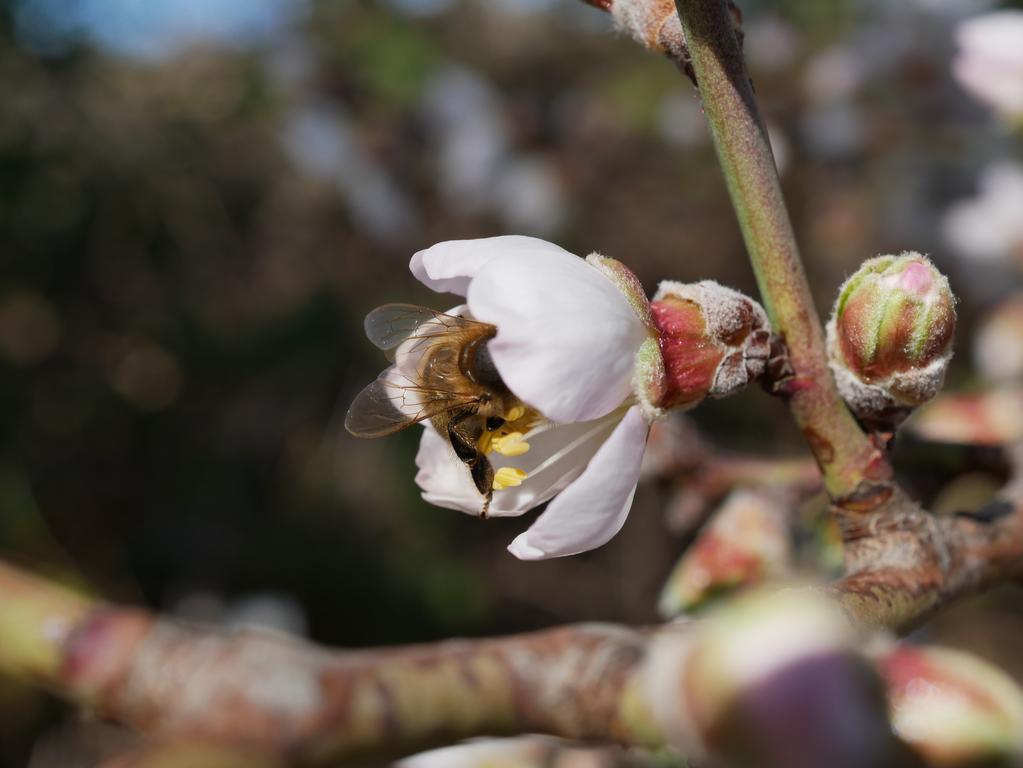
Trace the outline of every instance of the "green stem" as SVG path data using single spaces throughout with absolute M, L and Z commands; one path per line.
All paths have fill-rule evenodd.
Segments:
M 790 408 L 824 473 L 826 488 L 835 500 L 870 494 L 875 483 L 889 480 L 891 472 L 886 460 L 856 423 L 839 396 L 827 364 L 822 326 L 817 316 L 782 193 L 767 134 L 759 113 L 726 0 L 676 0 L 708 121 L 764 303 L 775 328 L 787 344 L 795 377 Z

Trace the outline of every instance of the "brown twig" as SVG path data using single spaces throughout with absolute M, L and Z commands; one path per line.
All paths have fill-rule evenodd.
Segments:
M 110 768 L 145 767 L 188 757 L 187 765 L 318 765 L 392 757 L 472 736 L 539 733 L 590 742 L 656 748 L 669 743 L 700 755 L 706 714 L 721 703 L 719 687 L 700 680 L 706 671 L 693 654 L 718 644 L 696 634 L 699 624 L 682 624 L 641 631 L 609 625 L 576 625 L 525 635 L 366 651 L 330 651 L 295 639 L 251 631 L 227 631 L 181 624 L 68 594 L 64 589 L 10 566 L 0 563 L 0 593 L 5 599 L 3 614 L 22 618 L 0 624 L 0 673 L 24 676 L 151 738 L 155 745 L 113 761 Z M 881 710 L 869 710 L 882 721 L 876 738 L 890 739 Z M 819 649 L 805 659 L 813 669 Z
M 910 629 L 950 602 L 1000 582 L 1023 577 L 1023 444 L 1012 449 L 1016 474 L 997 499 L 979 509 L 936 518 L 899 491 L 879 509 L 843 528 L 847 575 L 830 589 L 855 619 L 865 626 L 880 626 L 904 630 Z
M 540 732 L 578 740 L 656 745 L 661 739 L 636 688 L 638 671 L 647 650 L 648 633 L 604 625 L 571 626 L 528 635 L 370 651 L 332 652 L 286 637 L 249 631 L 216 631 L 160 619 L 141 611 L 114 607 L 71 594 L 53 584 L 8 565 L 0 564 L 0 591 L 5 605 L 0 614 L 0 670 L 39 683 L 145 734 L 167 740 L 187 739 L 255 750 L 262 754 L 309 761 L 360 756 L 391 747 L 401 754 L 471 736 Z

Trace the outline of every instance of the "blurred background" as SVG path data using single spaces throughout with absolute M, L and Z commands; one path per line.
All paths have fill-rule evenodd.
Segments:
M 658 591 L 692 531 L 664 523 L 673 485 L 663 479 L 643 485 L 625 530 L 601 551 L 547 563 L 518 563 L 504 549 L 528 520 L 481 521 L 422 503 L 413 482 L 417 429 L 380 441 L 357 441 L 341 427 L 347 404 L 387 363 L 362 335 L 362 316 L 379 303 L 404 300 L 442 309 L 454 302 L 416 284 L 406 269 L 410 254 L 437 241 L 515 233 L 544 236 L 581 255 L 596 250 L 630 264 L 652 293 L 658 280 L 712 278 L 750 292 L 756 290 L 693 87 L 670 63 L 613 33 L 609 15 L 573 0 L 3 0 L 0 17 L 0 555 L 96 593 L 196 620 L 270 625 L 332 645 L 389 644 L 523 630 L 577 620 L 656 622 Z M 911 249 L 930 253 L 961 296 L 959 343 L 949 386 L 969 389 L 982 383 L 970 341 L 986 315 L 1019 288 L 1023 247 L 1023 139 L 952 80 L 955 25 L 969 15 L 1007 5 L 979 0 L 744 0 L 745 46 L 819 307 L 827 312 L 839 284 L 865 257 Z M 111 735 L 77 727 L 77 716 L 47 697 L 0 680 L 0 766 L 87 765 Z M 805 456 L 783 405 L 752 389 L 736 399 L 703 406 L 692 415 L 707 441 L 725 450 Z M 1023 629 L 1023 601 L 1008 589 L 958 609 L 926 632 L 1022 671 L 1013 641 Z M 926 499 L 945 492 L 972 449 L 922 446 L 908 440 L 900 448 L 908 482 Z M 969 501 L 996 487 L 996 470 L 955 491 Z

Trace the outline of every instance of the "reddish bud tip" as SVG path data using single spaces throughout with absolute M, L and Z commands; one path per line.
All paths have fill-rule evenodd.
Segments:
M 771 333 L 766 314 L 759 304 L 743 294 L 710 281 L 688 284 L 664 281 L 651 304 L 654 325 L 658 332 L 658 344 L 665 374 L 659 388 L 645 393 L 655 408 L 664 409 L 693 407 L 706 396 L 721 397 L 733 394 L 761 375 L 769 357 Z

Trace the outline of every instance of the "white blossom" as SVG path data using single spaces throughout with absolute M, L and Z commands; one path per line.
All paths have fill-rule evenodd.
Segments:
M 487 453 L 497 475 L 513 481 L 496 483 L 488 513 L 493 516 L 516 516 L 553 499 L 544 512 L 508 549 L 520 559 L 539 559 L 578 553 L 604 544 L 622 527 L 632 503 L 649 426 L 633 391 L 637 356 L 653 333 L 642 311 L 646 299 L 622 287 L 596 257 L 586 261 L 542 240 L 519 236 L 441 243 L 414 255 L 410 267 L 414 275 L 433 290 L 465 296 L 468 315 L 498 329 L 487 347 L 501 378 L 515 396 L 543 416 L 517 438 L 514 450 Z M 479 515 L 483 501 L 463 463 L 456 456 L 448 440 L 427 423 L 416 460 L 419 471 L 415 477 L 427 502 Z

